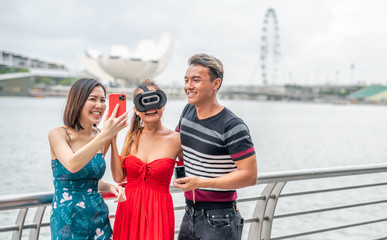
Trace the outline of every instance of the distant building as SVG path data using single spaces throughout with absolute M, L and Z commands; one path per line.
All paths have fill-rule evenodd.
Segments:
M 19 54 L 11 53 L 13 52 L 5 51 L 0 49 L 0 67 L 4 67 L 8 66 L 9 67 L 24 68 L 28 69 L 32 68 L 49 69 L 66 69 L 66 68 L 63 64 L 53 63 L 55 62 L 40 60 L 42 59 L 33 58 Z
M 107 80 L 113 83 L 121 83 L 127 86 L 135 85 L 142 80 L 148 78 L 153 78 L 159 74 L 164 70 L 171 58 L 173 46 L 171 35 L 168 33 L 163 33 L 157 43 L 155 40 L 145 39 L 140 41 L 133 53 L 130 52 L 127 46 L 117 45 L 112 46 L 109 54 L 102 54 L 97 50 L 87 49 L 85 54 L 79 57 L 80 61 L 85 68 L 87 73 L 101 80 L 105 81 Z

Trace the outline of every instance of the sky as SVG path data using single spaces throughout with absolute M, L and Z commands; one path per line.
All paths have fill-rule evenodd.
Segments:
M 333 84 L 341 85 L 359 83 L 368 84 L 387 84 L 387 29 L 385 25 L 387 21 L 387 1 L 383 0 L 241 0 L 235 1 L 213 0 L 165 0 L 161 1 L 141 0 L 84 1 L 74 0 L 28 0 L 0 1 L 0 49 L 14 53 L 64 64 L 71 70 L 78 71 L 83 69 L 77 57 L 82 54 L 89 48 L 108 54 L 112 45 L 126 45 L 132 52 L 141 39 L 158 39 L 163 32 L 169 32 L 172 36 L 174 45 L 172 58 L 165 70 L 154 79 L 160 84 L 183 84 L 188 58 L 197 53 L 207 53 L 220 59 L 224 66 L 224 85 L 262 85 L 261 55 L 262 37 L 267 39 L 266 66 L 269 84 Z M 262 30 L 266 13 L 271 8 L 275 10 L 278 30 L 276 34 L 274 21 L 271 15 L 267 19 L 267 30 L 264 35 Z M 279 36 L 278 40 L 277 63 L 274 65 L 274 34 Z M 276 77 L 272 77 L 276 68 Z

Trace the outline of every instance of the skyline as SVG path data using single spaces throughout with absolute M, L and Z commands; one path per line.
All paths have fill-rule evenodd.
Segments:
M 148 0 L 137 2 L 132 1 L 98 2 L 85 1 L 79 2 L 73 0 L 64 2 L 40 0 L 29 2 L 18 1 L 0 3 L 0 49 L 31 57 L 65 64 L 70 70 L 83 70 L 77 57 L 89 48 L 98 50 L 105 54 L 109 53 L 112 45 L 126 45 L 132 52 L 141 39 L 157 39 L 162 32 L 170 32 L 174 40 L 173 56 L 167 68 L 155 79 L 158 83 L 183 84 L 188 58 L 194 54 L 205 52 L 218 58 L 223 62 L 225 72 L 224 85 L 243 84 L 262 84 L 260 68 L 252 77 L 255 67 L 259 64 L 263 20 L 268 9 L 273 8 L 277 15 L 280 39 L 280 76 L 276 83 L 305 84 L 348 84 L 357 82 L 387 84 L 386 70 L 384 66 L 387 56 L 386 46 L 387 32 L 383 25 L 387 17 L 384 13 L 387 3 L 381 0 L 367 2 L 358 0 L 352 1 L 339 0 L 319 1 L 296 0 L 289 2 L 284 0 L 255 2 L 251 0 L 245 0 L 236 2 L 206 1 L 197 1 L 193 2 L 172 0 L 160 2 Z

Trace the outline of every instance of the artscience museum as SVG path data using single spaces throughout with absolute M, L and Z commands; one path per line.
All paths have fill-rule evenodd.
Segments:
M 87 49 L 84 55 L 80 56 L 79 59 L 87 72 L 94 77 L 103 81 L 107 81 L 121 85 L 130 86 L 137 84 L 144 79 L 148 78 L 152 79 L 163 71 L 171 59 L 173 47 L 172 36 L 168 33 L 162 33 L 158 41 L 151 39 L 145 39 L 141 40 L 135 50 L 131 53 L 128 47 L 123 45 L 112 45 L 109 54 L 104 54 L 97 50 L 93 49 Z

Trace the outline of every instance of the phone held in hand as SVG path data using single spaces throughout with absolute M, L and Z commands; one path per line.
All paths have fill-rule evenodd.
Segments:
M 108 118 L 109 118 L 114 110 L 116 105 L 119 104 L 119 107 L 116 116 L 117 117 L 121 116 L 122 114 L 126 112 L 126 95 L 123 93 L 113 93 L 109 94 L 109 107 Z
M 176 166 L 175 169 L 175 177 L 176 179 L 181 178 L 182 178 L 186 177 L 185 168 L 184 166 Z

